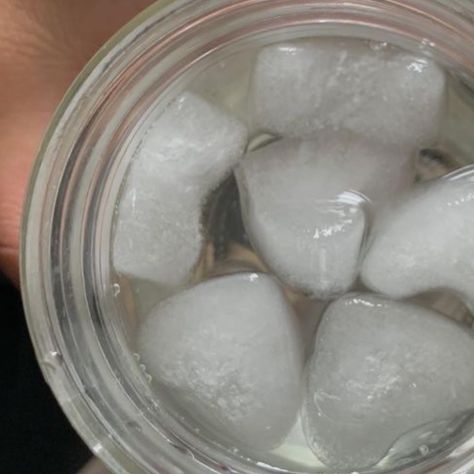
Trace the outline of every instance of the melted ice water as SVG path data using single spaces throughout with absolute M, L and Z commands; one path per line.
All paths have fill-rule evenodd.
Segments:
M 299 280 L 285 277 L 286 264 L 274 242 L 272 258 L 276 253 L 278 264 L 263 257 L 257 246 L 264 245 L 248 232 L 249 226 L 247 212 L 242 205 L 242 188 L 235 175 L 228 172 L 225 178 L 206 195 L 202 202 L 201 222 L 203 243 L 201 253 L 189 280 L 173 288 L 138 278 L 120 277 L 120 295 L 132 316 L 142 322 L 156 304 L 186 287 L 220 276 L 251 272 L 276 272 L 282 282 L 286 298 L 304 328 L 305 337 L 312 339 L 320 317 L 329 302 L 339 294 L 354 291 L 368 291 L 356 276 L 341 276 L 341 286 L 334 294 L 313 284 L 299 285 Z M 414 166 L 412 177 L 409 170 L 401 173 L 399 186 L 393 189 L 394 195 L 414 185 L 444 176 L 474 162 L 474 136 L 471 131 L 474 120 L 474 94 L 452 74 L 447 75 L 447 100 L 442 111 L 440 135 L 428 147 L 415 145 L 412 157 Z M 212 65 L 189 85 L 188 90 L 236 117 L 249 127 L 250 132 L 247 145 L 247 153 L 259 153 L 271 147 L 278 147 L 284 140 L 281 135 L 282 120 L 277 121 L 273 131 L 261 129 L 251 112 L 250 94 L 252 89 L 251 76 L 259 50 L 237 54 Z M 305 440 L 301 421 L 298 416 L 292 429 L 280 446 L 269 450 L 253 452 L 249 449 L 230 442 L 225 447 L 235 454 L 240 454 L 264 465 L 291 471 L 333 472 L 318 459 Z M 442 425 L 442 435 L 425 442 L 425 433 L 416 430 L 398 439 L 387 454 L 372 470 L 381 471 L 427 457 L 448 447 L 464 433 L 470 419 L 467 414 Z M 432 309 L 459 322 L 467 328 L 472 325 L 472 316 L 466 304 L 453 291 L 428 291 L 406 299 L 428 309 Z M 371 211 L 368 215 L 367 222 L 356 228 L 354 249 L 364 245 L 372 220 Z M 381 185 L 367 201 L 370 208 L 387 186 Z M 309 124 L 312 131 L 308 132 L 308 122 L 303 120 L 304 133 L 319 133 L 320 124 Z M 347 122 L 354 133 L 358 133 L 359 123 Z M 283 205 L 285 194 L 270 197 Z M 284 189 L 289 196 L 298 190 L 298 183 L 293 183 L 296 189 Z M 331 173 L 337 173 L 336 168 L 322 178 L 327 181 L 331 180 Z M 311 353 L 311 342 L 305 342 L 307 355 Z M 369 161 L 367 165 L 375 170 L 378 163 Z M 371 113 L 382 113 L 371 103 Z M 337 109 L 350 116 L 351 110 Z M 269 234 L 282 231 L 277 229 L 268 230 Z M 320 263 L 322 256 L 315 256 L 316 261 Z M 387 179 L 380 170 L 380 179 Z M 314 320 L 308 322 L 308 312 Z M 322 110 L 331 106 L 323 103 Z M 351 259 L 349 252 L 343 258 Z M 343 190 L 345 178 L 341 178 Z M 380 77 L 381 85 L 386 78 Z M 290 139 L 295 134 L 292 128 Z M 274 180 L 281 178 L 275 174 Z M 222 442 L 218 434 L 217 442 Z

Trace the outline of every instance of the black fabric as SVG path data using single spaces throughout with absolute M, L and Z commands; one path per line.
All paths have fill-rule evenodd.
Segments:
M 83 466 L 92 455 L 69 424 L 43 378 L 37 363 L 29 337 L 18 291 L 0 277 L 0 474 L 73 474 Z

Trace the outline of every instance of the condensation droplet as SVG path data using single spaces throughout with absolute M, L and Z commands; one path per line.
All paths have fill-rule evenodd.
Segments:
M 371 50 L 376 51 L 380 51 L 388 48 L 388 43 L 386 42 L 373 41 L 369 41 L 369 46 Z
M 424 445 L 422 445 L 421 447 L 420 445 L 419 451 L 422 456 L 427 456 L 429 454 L 430 450 L 428 446 Z
M 116 283 L 112 285 L 113 290 L 113 294 L 115 298 L 116 297 L 120 294 L 121 290 L 120 284 Z
M 58 367 L 62 365 L 64 361 L 63 360 L 62 354 L 58 351 L 51 351 L 46 354 L 44 358 L 40 361 L 42 366 L 46 369 L 51 372 L 54 372 Z
M 103 450 L 103 445 L 99 442 L 92 447 L 92 451 L 96 454 L 99 455 Z
M 141 433 L 143 430 L 141 426 L 138 423 L 134 421 L 129 421 L 126 423 L 126 427 L 131 430 Z
M 419 47 L 420 50 L 424 50 L 430 48 L 434 48 L 436 47 L 436 43 L 426 38 L 425 38 L 420 42 Z

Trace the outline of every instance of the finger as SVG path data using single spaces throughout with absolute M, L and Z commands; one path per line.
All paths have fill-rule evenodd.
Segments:
M 0 270 L 18 285 L 19 278 L 18 257 L 21 212 L 30 171 L 45 130 L 52 115 L 68 86 L 87 61 L 110 35 L 146 6 L 153 2 L 148 0 L 43 0 L 0 0 L 0 136 Z

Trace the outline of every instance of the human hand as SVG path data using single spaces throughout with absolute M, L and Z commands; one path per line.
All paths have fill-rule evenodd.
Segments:
M 104 42 L 119 28 L 154 0 L 0 0 L 0 270 L 15 283 L 19 284 L 19 268 L 18 264 L 20 224 L 23 203 L 30 171 L 47 125 L 66 90 L 76 75 Z

